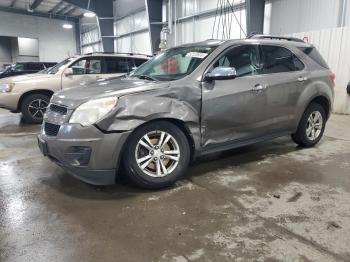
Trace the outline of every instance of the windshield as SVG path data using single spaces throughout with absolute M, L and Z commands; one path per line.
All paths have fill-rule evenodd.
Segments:
M 193 46 L 191 47 L 184 47 L 174 48 L 167 50 L 163 53 L 155 57 L 142 65 L 137 69 L 129 74 L 130 76 L 152 80 L 163 81 L 168 81 L 177 80 L 182 78 L 192 73 L 202 62 L 217 46 Z
M 47 69 L 46 73 L 51 74 L 55 74 L 63 67 L 75 59 L 76 58 L 69 58 L 65 60 L 64 60 L 61 62 L 52 67 L 48 70 Z

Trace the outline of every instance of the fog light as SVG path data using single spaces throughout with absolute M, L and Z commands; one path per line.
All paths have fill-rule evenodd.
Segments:
M 88 165 L 90 160 L 91 152 L 92 151 L 90 147 L 78 146 L 71 146 L 73 147 L 69 147 L 65 154 L 65 161 L 69 164 L 73 166 L 86 166 Z

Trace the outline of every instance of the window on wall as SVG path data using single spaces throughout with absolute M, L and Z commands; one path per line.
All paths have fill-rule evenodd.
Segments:
M 235 67 L 238 77 L 260 74 L 262 67 L 260 59 L 259 47 L 255 45 L 248 45 L 244 46 L 241 46 L 233 48 L 227 52 L 214 64 L 214 68 L 217 67 Z
M 299 71 L 303 69 L 304 65 L 292 52 L 287 49 L 283 47 L 275 46 L 262 46 L 262 50 L 264 55 L 264 62 L 263 73 L 265 74 L 278 73 L 295 71 Z

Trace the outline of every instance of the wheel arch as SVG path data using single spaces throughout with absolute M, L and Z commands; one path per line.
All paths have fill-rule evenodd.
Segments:
M 33 90 L 23 93 L 19 99 L 17 106 L 17 111 L 19 112 L 21 109 L 22 104 L 24 99 L 30 95 L 37 94 L 41 94 L 46 95 L 50 97 L 55 93 L 51 90 L 45 89 L 35 89 L 37 90 Z
M 195 143 L 192 132 L 191 131 L 187 124 L 183 121 L 175 118 L 165 117 L 160 117 L 162 118 L 158 118 L 150 120 L 139 125 L 132 130 L 124 143 L 122 147 L 121 152 L 125 152 L 125 148 L 128 146 L 129 140 L 132 134 L 138 129 L 145 125 L 156 122 L 169 122 L 177 126 L 185 135 L 189 144 L 190 148 L 190 152 L 191 160 L 195 157 L 196 148 L 195 147 Z M 122 153 L 118 155 L 117 163 L 116 161 L 117 165 L 116 182 L 120 176 L 120 170 L 123 170 L 124 167 L 122 165 L 123 153 Z

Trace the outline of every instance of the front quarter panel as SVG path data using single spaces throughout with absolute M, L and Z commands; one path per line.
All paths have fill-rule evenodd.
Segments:
M 184 123 L 190 132 L 196 148 L 199 148 L 200 138 L 199 121 L 201 97 L 201 90 L 199 82 L 189 81 L 175 81 L 179 84 L 172 83 L 168 86 L 155 90 L 131 94 L 120 97 L 118 103 L 117 109 L 112 116 L 106 118 L 98 123 L 98 126 L 102 129 L 108 132 L 117 132 L 134 130 L 139 126 L 150 121 L 160 119 L 171 119 L 178 120 Z

